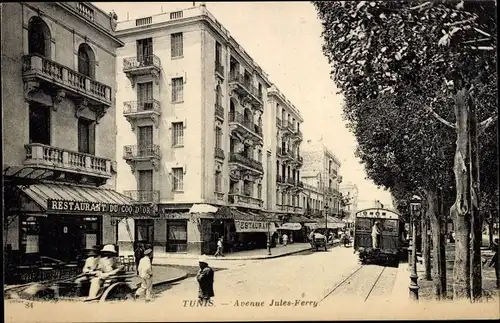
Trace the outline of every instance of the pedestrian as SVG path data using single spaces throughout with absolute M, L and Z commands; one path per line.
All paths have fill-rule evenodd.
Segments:
M 377 220 L 373 226 L 372 229 L 372 245 L 373 249 L 377 249 L 379 248 L 380 236 L 381 232 L 380 227 L 380 222 Z
M 146 302 L 152 301 L 152 289 L 153 283 L 152 278 L 153 274 L 151 260 L 152 253 L 152 249 L 148 249 L 144 251 L 143 256 L 140 260 L 138 267 L 138 275 L 141 280 L 141 284 L 139 288 L 136 292 L 136 297 L 140 297 L 145 294 L 145 298 Z
M 224 257 L 223 250 L 223 237 L 220 237 L 217 242 L 217 250 L 215 254 L 215 257 L 220 256 Z
M 309 235 L 309 239 L 311 246 L 311 248 L 314 248 L 314 244 L 315 230 L 312 230 Z
M 203 254 L 199 259 L 199 265 L 200 269 L 197 274 L 196 278 L 198 282 L 199 286 L 199 290 L 198 295 L 199 300 L 207 302 L 210 301 L 210 298 L 215 296 L 213 287 L 214 279 L 214 272 L 212 268 L 208 264 L 208 258 Z
M 490 267 L 494 267 L 495 271 L 496 279 L 496 287 L 499 288 L 500 288 L 500 267 L 498 254 L 499 248 L 498 242 L 499 240 L 500 239 L 496 238 L 493 244 L 495 252 L 489 264 Z
M 288 242 L 288 237 L 286 233 L 284 233 L 282 237 L 283 245 L 286 246 L 287 246 Z
M 139 275 L 139 271 L 138 270 L 140 260 L 143 258 L 144 254 L 144 248 L 142 243 L 138 243 L 134 253 L 135 266 L 137 275 Z

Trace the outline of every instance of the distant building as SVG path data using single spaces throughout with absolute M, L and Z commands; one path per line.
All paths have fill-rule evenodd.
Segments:
M 356 212 L 358 211 L 358 195 L 359 193 L 357 185 L 352 183 L 346 183 L 340 185 L 340 191 L 342 195 L 342 198 L 346 199 L 348 205 L 343 209 L 347 214 L 345 219 L 348 221 L 354 221 Z
M 311 217 L 319 217 L 323 214 L 324 202 L 324 194 L 322 176 L 322 172 L 318 171 L 314 172 L 304 172 L 301 174 L 301 178 L 304 187 L 302 193 L 302 203 L 305 207 L 305 215 Z
M 307 174 L 314 173 L 320 173 L 322 180 L 321 189 L 323 190 L 324 200 L 323 209 L 326 204 L 328 207 L 328 213 L 335 216 L 340 214 L 340 196 L 339 186 L 342 181 L 342 177 L 340 174 L 340 170 L 341 164 L 337 156 L 320 141 L 314 142 L 312 140 L 308 140 L 302 147 L 303 164 L 302 168 L 302 172 Z

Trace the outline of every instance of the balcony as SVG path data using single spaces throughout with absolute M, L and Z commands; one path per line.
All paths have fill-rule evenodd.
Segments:
M 277 175 L 276 178 L 276 183 L 283 183 L 283 178 L 279 175 Z
M 232 126 L 231 130 L 235 130 L 244 136 L 249 135 L 254 137 L 260 141 L 262 140 L 263 132 L 262 128 L 254 123 L 250 120 L 244 118 L 243 114 L 236 112 L 229 112 L 229 123 L 230 127 Z
M 145 145 L 130 145 L 124 146 L 124 150 L 123 157 L 126 161 L 131 167 L 134 173 L 136 166 L 137 163 L 151 163 L 151 164 L 157 172 L 159 169 L 159 161 L 161 157 L 159 145 L 151 144 Z
M 231 163 L 241 165 L 258 173 L 262 174 L 263 172 L 263 167 L 262 163 L 251 158 L 246 157 L 242 154 L 238 153 L 231 153 L 230 159 L 229 161 L 230 165 Z
M 299 165 L 303 165 L 303 157 L 302 156 L 298 156 L 296 160 L 297 160 L 297 164 Z
M 216 103 L 215 106 L 215 117 L 221 120 L 222 121 L 224 121 L 224 108 L 220 105 Z
M 231 71 L 229 78 L 229 84 L 235 92 L 244 97 L 253 106 L 263 111 L 263 99 L 262 94 L 258 90 L 252 83 L 250 79 L 245 77 L 243 74 L 233 71 Z
M 36 92 L 42 89 L 52 96 L 55 107 L 59 103 L 67 96 L 73 99 L 78 103 L 84 102 L 84 106 L 92 107 L 97 106 L 101 107 L 105 110 L 110 107 L 112 102 L 111 93 L 111 87 L 96 81 L 80 73 L 58 63 L 38 55 L 27 55 L 23 57 L 23 68 L 22 73 L 25 84 L 25 93 L 27 97 Z
M 295 186 L 296 182 L 297 181 L 293 178 L 290 178 L 290 177 L 286 179 L 286 183 L 292 186 Z
M 221 63 L 216 61 L 215 64 L 215 71 L 216 75 L 220 77 L 222 79 L 224 79 L 224 67 Z
M 111 168 L 111 160 L 84 153 L 67 150 L 37 143 L 34 143 L 25 145 L 26 153 L 26 158 L 24 162 L 24 165 L 36 168 L 84 175 L 102 179 L 108 179 L 112 177 Z
M 128 191 L 124 191 L 124 194 L 136 202 L 141 203 L 158 203 L 159 201 L 159 191 L 157 190 L 126 190 Z
M 262 208 L 263 206 L 263 200 L 247 195 L 243 195 L 235 193 L 229 193 L 228 196 L 228 200 L 229 204 L 237 206 L 247 207 L 254 208 Z
M 304 210 L 303 207 L 298 206 L 294 206 L 294 212 L 297 213 L 303 213 Z
M 302 139 L 303 141 L 303 135 L 302 131 L 298 129 L 298 131 L 297 129 L 294 133 L 293 131 L 293 137 L 296 139 L 301 141 Z
M 276 118 L 276 125 L 279 130 L 282 126 L 282 120 L 280 118 Z
M 158 129 L 159 124 L 159 120 L 161 115 L 161 106 L 159 101 L 154 99 L 149 100 L 141 101 L 128 101 L 124 102 L 124 109 L 123 114 L 126 118 L 131 124 L 133 129 L 135 128 L 135 124 L 137 120 L 145 118 L 150 118 Z
M 161 65 L 159 57 L 155 55 L 146 56 L 132 57 L 124 58 L 123 63 L 123 71 L 129 79 L 133 88 L 135 85 L 135 77 L 143 75 L 152 75 L 155 79 L 157 85 L 159 82 L 159 77 L 161 70 Z
M 279 211 L 288 212 L 294 212 L 294 207 L 291 205 L 283 205 L 277 204 L 277 208 Z
M 215 158 L 218 158 L 223 160 L 225 159 L 225 155 L 223 150 L 220 148 L 215 147 L 215 153 L 214 151 Z
M 337 178 L 338 174 L 338 173 L 335 169 L 331 169 L 329 173 L 330 177 L 335 178 Z

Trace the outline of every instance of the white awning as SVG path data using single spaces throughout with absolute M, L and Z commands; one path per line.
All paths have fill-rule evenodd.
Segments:
M 302 228 L 302 227 L 300 223 L 284 223 L 277 229 L 288 230 L 294 231 L 298 230 L 301 230 Z
M 189 213 L 213 213 L 217 212 L 218 208 L 208 204 L 194 204 L 189 211 Z

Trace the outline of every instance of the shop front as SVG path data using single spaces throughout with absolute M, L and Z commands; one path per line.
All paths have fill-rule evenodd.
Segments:
M 131 200 L 113 190 L 74 185 L 39 183 L 31 185 L 15 187 L 9 190 L 9 201 L 4 206 L 7 222 L 7 228 L 4 242 L 9 252 L 9 261 L 19 264 L 31 264 L 39 261 L 41 256 L 49 257 L 66 262 L 72 262 L 80 260 L 87 249 L 97 245 L 110 244 L 117 244 L 117 231 L 112 221 L 112 217 L 123 217 L 135 214 L 149 214 L 151 211 L 148 206 L 131 205 Z

